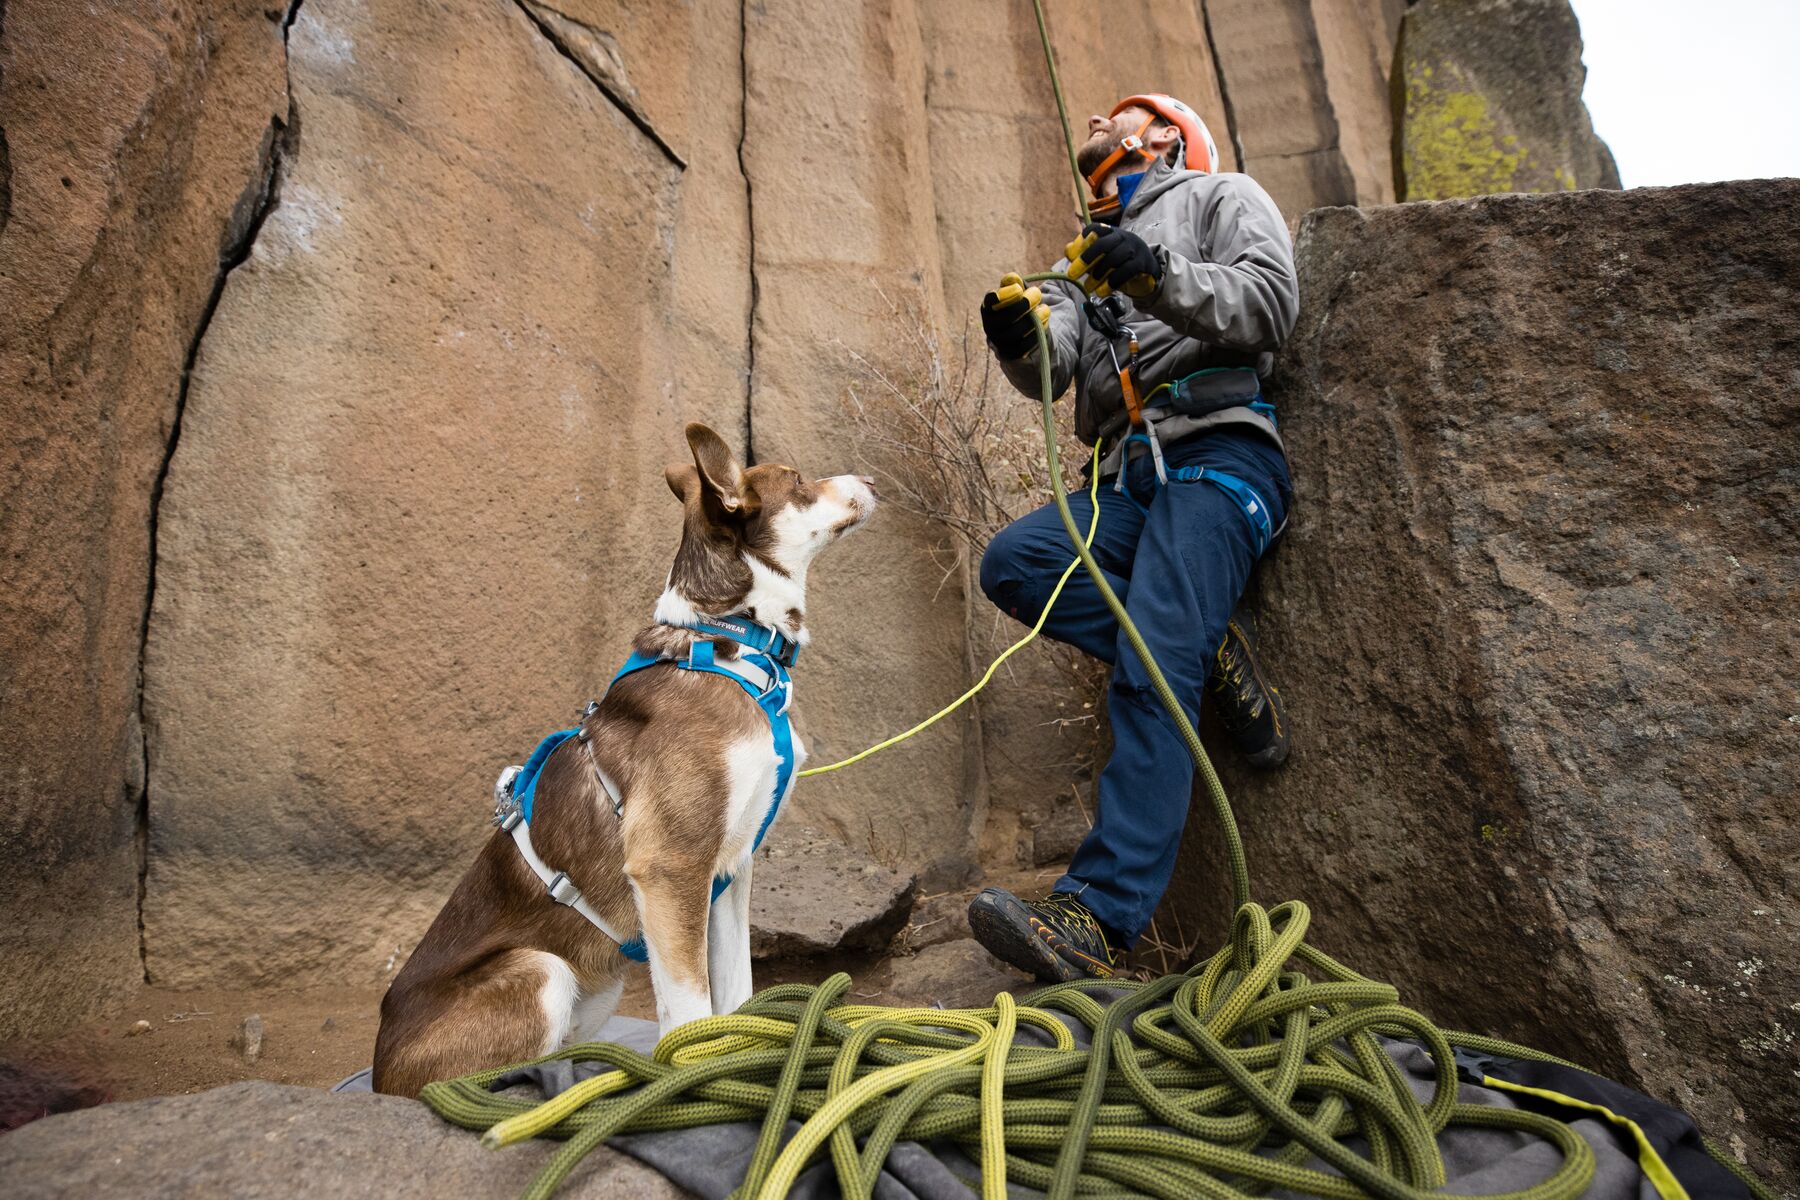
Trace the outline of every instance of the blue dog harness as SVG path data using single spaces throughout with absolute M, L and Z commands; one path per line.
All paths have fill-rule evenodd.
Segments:
M 792 685 L 789 669 L 797 658 L 799 645 L 781 632 L 738 613 L 726 617 L 672 625 L 703 636 L 692 643 L 687 657 L 675 658 L 633 653 L 608 684 L 608 691 L 624 677 L 660 664 L 727 677 L 744 689 L 768 719 L 777 761 L 774 797 L 756 833 L 751 853 L 761 846 L 791 783 L 795 760 L 790 716 Z M 588 742 L 583 724 L 544 737 L 522 767 L 507 767 L 496 784 L 496 824 L 511 834 L 526 863 L 545 884 L 550 899 L 573 908 L 615 942 L 625 956 L 641 963 L 648 959 L 641 935 L 625 938 L 593 909 L 564 872 L 550 869 L 530 843 L 529 826 L 540 772 L 555 750 L 571 737 Z M 619 789 L 594 760 L 592 769 L 621 819 L 624 800 Z M 715 653 L 716 640 L 732 641 L 740 648 L 735 656 L 720 662 Z M 711 899 L 715 901 L 732 884 L 731 876 L 714 877 Z M 583 713 L 583 722 L 599 708 L 599 701 L 591 701 Z

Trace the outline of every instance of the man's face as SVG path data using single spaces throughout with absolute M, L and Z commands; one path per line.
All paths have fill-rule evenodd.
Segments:
M 1130 106 L 1111 117 L 1092 115 L 1088 121 L 1088 138 L 1079 148 L 1077 154 L 1078 166 L 1084 175 L 1091 175 L 1121 144 L 1126 137 L 1135 133 L 1156 115 L 1140 106 Z M 1145 135 L 1147 140 L 1154 131 L 1149 129 Z

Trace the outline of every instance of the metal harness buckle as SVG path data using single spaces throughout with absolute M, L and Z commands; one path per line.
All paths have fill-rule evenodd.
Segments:
M 770 676 L 770 685 L 756 697 L 759 707 L 770 696 L 779 690 L 782 694 L 782 701 L 780 706 L 775 712 L 775 717 L 785 714 L 791 705 L 792 691 L 792 680 L 783 681 L 776 672 L 771 671 Z
M 518 800 L 513 794 L 513 784 L 523 768 L 518 765 L 512 765 L 503 769 L 496 781 L 494 788 L 494 813 L 492 823 L 504 830 L 510 830 L 524 818 Z

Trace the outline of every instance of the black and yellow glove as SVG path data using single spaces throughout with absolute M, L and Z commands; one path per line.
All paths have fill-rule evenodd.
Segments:
M 1164 265 L 1154 248 L 1137 235 L 1123 229 L 1099 223 L 1089 223 L 1080 237 L 1065 248 L 1070 263 L 1069 274 L 1078 277 L 1085 275 L 1081 285 L 1093 296 L 1104 297 L 1116 289 L 1135 299 L 1145 298 L 1156 290 L 1164 273 Z
M 981 307 L 983 329 L 996 354 L 1005 359 L 1021 359 L 1037 346 L 1037 324 L 1049 324 L 1049 307 L 1043 303 L 1040 289 L 1034 286 L 1027 288 L 1018 274 L 1010 273 L 1003 277 L 998 288 L 985 295 Z

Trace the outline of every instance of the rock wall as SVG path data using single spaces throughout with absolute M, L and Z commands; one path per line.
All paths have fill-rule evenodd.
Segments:
M 1298 495 L 1292 532 L 1261 575 L 1264 644 L 1295 724 L 1294 760 L 1278 775 L 1250 776 L 1218 756 L 1245 831 L 1259 900 L 1305 899 L 1316 911 L 1316 942 L 1451 1026 L 1520 1039 L 1634 1084 L 1692 1111 L 1707 1132 L 1784 1187 L 1796 1186 L 1800 1004 L 1800 830 L 1791 807 L 1800 767 L 1800 679 L 1792 601 L 1800 581 L 1800 332 L 1800 180 L 1314 212 L 1301 227 L 1302 315 L 1278 382 Z M 1203 814 L 1191 826 L 1173 906 L 1190 935 L 1211 946 L 1223 935 L 1225 889 Z
M 1400 31 L 1393 75 L 1395 192 L 1401 200 L 1431 200 L 1507 192 L 1538 192 L 1620 187 L 1620 178 L 1610 151 L 1594 131 L 1582 97 L 1585 75 L 1578 21 L 1569 0 L 1419 0 L 1407 10 Z
M 64 1024 L 150 976 L 171 984 L 379 978 L 403 956 L 480 838 L 490 777 L 601 687 L 658 590 L 675 531 L 657 476 L 687 419 L 707 419 L 750 455 L 826 473 L 849 465 L 841 399 L 859 371 L 917 366 L 895 313 L 913 314 L 945 367 L 956 367 L 976 298 L 1000 271 L 1051 261 L 1071 231 L 1068 184 L 1030 7 L 1015 0 L 893 0 L 875 5 L 557 0 L 124 6 L 105 18 L 43 0 L 10 0 L 0 24 L 0 309 L 11 470 L 0 516 L 0 736 L 7 877 L 0 884 L 0 1001 L 10 1034 Z M 1400 0 L 1210 0 L 1195 6 L 1069 2 L 1050 16 L 1075 121 L 1133 90 L 1169 90 L 1196 105 L 1225 152 L 1268 184 L 1291 218 L 1318 204 L 1392 199 L 1386 77 Z M 1094 732 L 1045 724 L 1062 678 L 1035 654 L 968 720 L 800 791 L 799 815 L 937 887 L 969 876 L 982 852 L 1041 857 L 1031 826 L 1065 816 L 1071 765 L 1092 752 Z M 956 693 L 1007 632 L 968 587 L 966 559 L 948 536 L 892 509 L 818 569 L 801 721 L 820 762 L 903 726 Z M 1019 402 L 1019 436 L 1033 439 L 1033 405 Z
M 222 273 L 241 250 L 260 209 L 271 146 L 287 110 L 280 73 L 282 13 L 261 0 L 193 6 L 131 1 L 100 7 L 49 0 L 13 0 L 0 8 L 0 451 L 0 896 L 0 1040 L 80 1020 L 122 999 L 142 977 L 137 918 L 144 750 L 139 714 L 139 666 L 157 532 L 157 499 L 183 399 L 186 364 Z
M 685 419 L 706 418 L 759 459 L 841 470 L 844 383 L 854 369 L 907 370 L 895 312 L 948 331 L 1000 270 L 1054 257 L 1068 232 L 1060 147 L 1029 9 L 1018 5 L 698 6 L 654 15 L 592 0 L 482 5 L 450 24 L 426 6 L 305 0 L 288 38 L 293 133 L 282 139 L 269 216 L 206 331 L 162 511 L 162 572 L 145 661 L 151 761 L 145 939 L 150 977 L 173 984 L 379 978 L 402 958 L 485 832 L 481 799 L 493 772 L 601 687 L 659 587 L 673 536 L 658 476 Z M 968 676 L 966 579 L 944 534 L 894 510 L 816 572 L 802 720 L 816 762 L 849 752 L 954 696 Z M 1069 753 L 1040 757 L 1041 716 L 998 706 L 989 739 L 970 721 L 801 790 L 798 815 L 939 885 L 970 877 L 990 811 L 1027 810 Z M 1171 90 L 1229 130 L 1204 15 L 1095 7 L 1058 17 L 1057 36 L 1076 118 L 1133 89 Z M 1004 82 L 984 52 L 996 35 L 1011 45 Z M 805 62 L 856 64 L 835 74 L 794 70 Z M 989 754 L 1045 769 L 992 771 Z M 1140 30 L 1160 31 L 1147 59 Z
M 375 979 L 405 955 L 487 833 L 482 800 L 495 774 L 603 689 L 661 588 L 677 530 L 661 467 L 679 458 L 682 422 L 703 418 L 742 441 L 748 298 L 743 273 L 703 280 L 710 257 L 677 257 L 694 242 L 741 263 L 748 243 L 744 186 L 733 170 L 737 111 L 653 137 L 658 97 L 645 96 L 646 123 L 598 85 L 545 5 L 472 4 L 453 22 L 426 4 L 305 0 L 288 36 L 293 135 L 283 146 L 273 203 L 248 260 L 232 274 L 202 343 L 162 506 L 159 579 L 146 656 L 146 709 L 150 727 L 149 870 L 144 916 L 149 978 L 174 985 Z M 730 12 L 694 11 L 688 62 L 714 62 L 734 41 Z M 683 161 L 725 166 L 693 189 L 682 186 Z

